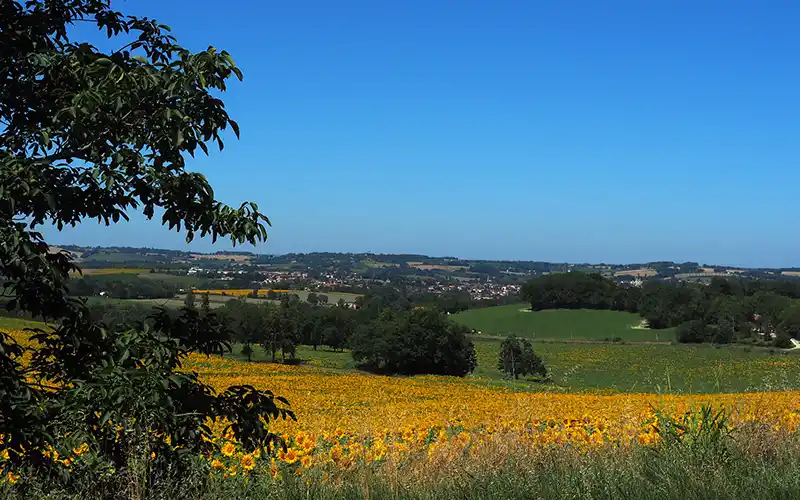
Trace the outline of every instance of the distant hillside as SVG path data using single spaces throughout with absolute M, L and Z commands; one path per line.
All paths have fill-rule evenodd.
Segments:
M 250 251 L 222 250 L 211 253 L 142 247 L 91 247 L 76 245 L 63 245 L 52 249 L 62 249 L 70 252 L 75 260 L 85 266 L 107 265 L 112 267 L 121 265 L 146 266 L 192 264 L 201 261 L 213 266 L 227 263 L 260 265 L 286 269 L 310 269 L 322 271 L 350 271 L 368 274 L 371 278 L 384 280 L 404 275 L 427 276 L 451 275 L 463 279 L 489 276 L 499 279 L 517 280 L 536 275 L 577 271 L 601 274 L 621 281 L 637 279 L 683 279 L 695 280 L 714 276 L 773 279 L 777 278 L 800 279 L 800 268 L 766 269 L 751 269 L 686 262 L 680 263 L 664 261 L 624 264 L 560 263 L 537 261 L 463 259 L 451 256 L 431 256 L 420 254 L 347 253 L 335 252 L 290 253 L 281 255 L 260 254 Z

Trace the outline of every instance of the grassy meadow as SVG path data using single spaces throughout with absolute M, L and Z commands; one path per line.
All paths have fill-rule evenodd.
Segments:
M 642 320 L 639 315 L 625 312 L 598 310 L 548 310 L 531 312 L 525 304 L 510 305 L 469 310 L 450 316 L 453 320 L 479 332 L 483 335 L 504 336 L 511 334 L 536 340 L 573 340 L 600 341 L 618 338 L 623 341 L 638 342 L 657 342 L 672 341 L 674 337 L 674 329 L 652 330 L 640 328 Z

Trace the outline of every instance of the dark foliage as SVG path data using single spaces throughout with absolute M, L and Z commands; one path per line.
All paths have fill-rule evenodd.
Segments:
M 526 339 L 519 339 L 514 336 L 509 336 L 501 344 L 498 362 L 498 369 L 507 375 L 516 379 L 521 376 L 534 375 L 543 378 L 547 378 L 547 370 L 542 360 L 534 351 L 531 343 Z
M 130 274 L 112 274 L 97 276 L 87 276 L 77 279 L 72 279 L 69 284 L 69 294 L 76 296 L 99 296 L 102 292 L 105 296 L 118 299 L 147 298 L 153 299 L 162 298 L 173 298 L 177 290 L 175 285 L 162 280 L 149 279 Z
M 473 344 L 467 337 L 467 328 L 447 320 L 446 316 L 431 310 L 415 310 L 408 312 L 393 311 L 386 309 L 374 320 L 357 328 L 350 341 L 353 359 L 365 369 L 381 373 L 410 375 L 415 374 L 434 374 L 463 376 L 473 371 L 476 365 L 476 356 Z

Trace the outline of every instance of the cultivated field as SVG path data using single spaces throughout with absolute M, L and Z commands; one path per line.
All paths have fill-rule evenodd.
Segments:
M 100 275 L 129 274 L 147 274 L 149 270 L 140 268 L 82 268 L 80 273 L 73 273 L 74 276 L 78 276 L 82 273 L 83 276 Z
M 228 261 L 235 262 L 239 263 L 248 262 L 254 257 L 250 255 L 226 254 L 192 254 L 191 257 L 194 260 L 211 260 Z
M 649 268 L 641 268 L 637 269 L 625 270 L 615 272 L 614 275 L 617 276 L 650 277 L 655 276 L 659 273 L 655 269 Z
M 422 262 L 415 262 L 407 262 L 408 266 L 414 268 L 421 270 L 439 270 L 451 272 L 454 271 L 459 271 L 468 269 L 468 266 L 439 265 L 435 265 L 425 264 Z
M 638 392 L 688 395 L 701 393 L 800 390 L 800 355 L 794 352 L 728 347 L 646 344 L 600 344 L 549 342 L 534 342 L 534 351 L 544 360 L 553 381 L 546 384 L 522 381 L 515 382 L 511 385 L 518 390 L 570 392 L 599 391 L 603 393 Z M 473 376 L 480 379 L 501 380 L 502 375 L 496 366 L 501 339 L 496 338 L 476 338 L 475 342 L 478 359 L 478 367 Z
M 221 391 L 231 385 L 248 384 L 287 397 L 297 416 L 297 421 L 278 421 L 271 426 L 287 440 L 288 449 L 245 453 L 224 429 L 224 423 L 213 424 L 219 449 L 207 457 L 213 485 L 229 485 L 228 497 L 235 497 L 252 486 L 249 481 L 264 481 L 269 491 L 296 491 L 295 496 L 313 496 L 310 489 L 330 488 L 329 494 L 356 485 L 372 489 L 372 481 L 407 491 L 429 488 L 448 488 L 462 481 L 471 484 L 484 474 L 516 480 L 542 475 L 533 471 L 556 460 L 568 467 L 552 477 L 580 478 L 584 467 L 625 468 L 632 474 L 646 458 L 648 467 L 663 467 L 664 449 L 650 459 L 640 453 L 660 445 L 664 439 L 659 430 L 664 418 L 684 419 L 687 411 L 696 416 L 700 404 L 729 409 L 724 428 L 739 432 L 733 444 L 745 446 L 733 462 L 751 465 L 761 459 L 750 445 L 789 454 L 800 420 L 797 406 L 800 391 L 778 392 L 799 387 L 800 357 L 749 353 L 732 349 L 677 348 L 659 345 L 534 344 L 552 370 L 554 382 L 534 392 L 523 383 L 499 383 L 492 374 L 498 339 L 478 339 L 479 373 L 464 379 L 437 376 L 387 377 L 363 374 L 345 366 L 347 354 L 302 348 L 300 353 L 310 364 L 295 366 L 258 362 L 248 363 L 229 357 L 191 355 L 186 366 Z M 697 457 L 681 455 L 676 463 L 682 468 L 696 466 Z M 763 384 L 744 386 L 756 380 L 773 380 L 772 392 L 737 392 L 769 388 Z M 32 323 L 2 319 L 0 324 L 16 330 Z M 494 498 L 506 498 L 517 489 L 508 484 Z M 523 469 L 506 469 L 513 458 L 529 464 Z M 710 367 L 716 367 L 717 387 L 708 387 Z M 676 373 L 665 374 L 665 386 L 656 383 L 662 367 Z M 695 388 L 681 391 L 689 379 L 699 382 Z M 12 336 L 23 339 L 26 333 L 7 329 Z M 686 486 L 679 483 L 664 491 L 679 491 Z M 455 492 L 437 498 L 469 497 Z M 671 494 L 652 498 L 682 498 L 681 493 Z M 715 394 L 697 394 L 698 390 L 711 389 Z M 362 491 L 353 497 L 374 497 Z M 481 498 L 480 490 L 470 497 Z
M 719 349 L 708 346 L 633 344 L 602 344 L 547 342 L 537 342 L 533 344 L 535 352 L 542 358 L 548 368 L 550 380 L 544 383 L 531 379 L 507 380 L 497 367 L 501 339 L 480 337 L 473 338 L 479 365 L 472 375 L 463 380 L 483 386 L 500 387 L 526 392 L 583 393 L 587 392 L 607 394 L 628 393 L 644 393 L 687 395 L 705 393 L 727 393 L 792 390 L 800 390 L 800 353 L 731 347 Z M 349 352 L 333 352 L 326 348 L 313 349 L 308 346 L 300 346 L 296 355 L 305 365 L 339 371 L 353 371 L 356 367 Z M 266 362 L 270 357 L 258 346 L 253 356 L 255 362 Z M 240 354 L 241 346 L 236 345 L 233 354 L 225 355 L 242 361 L 247 358 Z
M 540 340 L 551 339 L 555 340 L 596 341 L 618 338 L 624 341 L 638 341 L 657 342 L 672 341 L 675 337 L 672 329 L 658 331 L 638 328 L 641 323 L 641 316 L 632 313 L 600 310 L 549 310 L 532 312 L 527 309 L 527 303 L 514 305 L 501 306 L 470 310 L 451 316 L 452 319 L 486 335 L 505 336 L 510 334 Z

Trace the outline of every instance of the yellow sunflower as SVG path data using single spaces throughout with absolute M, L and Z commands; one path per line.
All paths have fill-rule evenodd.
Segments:
M 256 464 L 255 458 L 249 454 L 244 454 L 240 460 L 240 464 L 242 468 L 248 471 L 252 470 Z
M 231 442 L 227 442 L 221 447 L 221 452 L 224 456 L 229 457 L 233 455 L 235 451 L 235 447 Z

